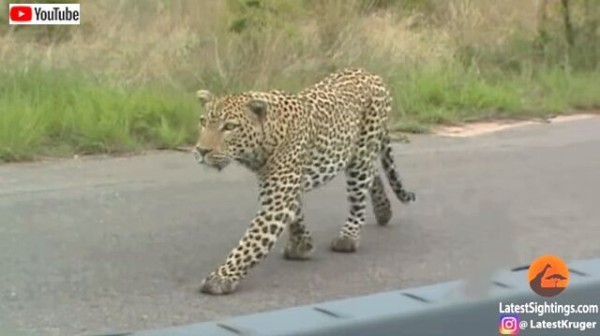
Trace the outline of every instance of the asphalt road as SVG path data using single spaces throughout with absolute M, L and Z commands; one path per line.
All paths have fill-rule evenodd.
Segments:
M 314 259 L 306 262 L 285 261 L 280 254 L 280 242 L 266 261 L 253 270 L 236 294 L 223 297 L 204 296 L 196 292 L 202 278 L 217 266 L 243 233 L 256 209 L 256 187 L 253 175 L 234 165 L 220 173 L 200 168 L 190 154 L 169 152 L 122 158 L 92 158 L 0 166 L 0 333 L 9 335 L 21 329 L 39 335 L 74 335 L 154 328 L 191 323 L 283 307 L 486 274 L 491 268 L 527 264 L 540 254 L 553 253 L 567 260 L 600 256 L 600 205 L 600 119 L 523 127 L 469 139 L 416 136 L 410 144 L 395 144 L 396 161 L 407 186 L 418 194 L 418 202 L 405 206 L 394 200 L 394 216 L 389 227 L 377 227 L 370 213 L 360 251 L 351 255 L 331 253 L 327 247 L 346 217 L 343 178 L 306 196 L 306 221 L 315 234 L 317 249 Z

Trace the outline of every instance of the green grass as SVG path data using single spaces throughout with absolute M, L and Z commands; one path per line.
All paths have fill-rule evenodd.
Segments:
M 430 124 L 454 124 L 489 119 L 517 119 L 546 117 L 560 113 L 569 113 L 575 110 L 591 110 L 600 108 L 600 72 L 581 72 L 573 73 L 557 68 L 540 71 L 529 75 L 505 73 L 499 75 L 481 74 L 472 69 L 466 69 L 459 66 L 449 66 L 438 68 L 414 69 L 410 71 L 400 71 L 391 78 L 392 93 L 397 104 L 394 127 L 399 130 L 416 132 L 427 131 Z
M 506 111 L 515 111 L 521 108 L 517 89 L 503 82 L 497 83 L 492 83 L 469 70 L 449 67 L 435 69 L 424 69 L 412 72 L 396 80 L 399 84 L 393 86 L 395 99 L 400 102 L 401 116 L 410 117 L 424 124 L 458 122 L 490 113 L 496 113 Z
M 41 155 L 62 156 L 75 154 L 118 153 L 157 148 L 172 148 L 195 141 L 197 119 L 199 111 L 193 94 L 159 86 L 145 85 L 134 87 L 125 87 L 75 71 L 68 72 L 38 68 L 25 71 L 0 71 L 0 136 L 0 161 L 18 161 L 29 160 Z M 569 112 L 574 109 L 600 109 L 600 74 L 593 72 L 572 73 L 556 68 L 537 72 L 526 76 L 521 74 L 483 75 L 472 69 L 453 65 L 437 68 L 395 69 L 388 72 L 385 76 L 393 94 L 396 108 L 392 117 L 392 129 L 407 132 L 427 132 L 431 124 L 451 124 L 493 118 L 517 118 L 540 117 Z
M 120 87 L 101 80 L 85 76 L 78 72 L 53 71 L 38 69 L 30 69 L 26 71 L 0 71 L 0 156 L 0 160 L 9 161 L 28 160 L 40 155 L 58 156 L 79 153 L 115 153 L 133 151 L 149 148 L 170 148 L 192 140 L 197 118 L 196 105 L 192 95 L 157 87 L 145 86 L 133 88 Z

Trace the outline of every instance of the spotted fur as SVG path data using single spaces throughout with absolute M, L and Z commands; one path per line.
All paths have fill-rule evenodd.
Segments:
M 303 222 L 301 199 L 303 194 L 330 181 L 341 171 L 345 173 L 349 206 L 349 215 L 339 234 L 331 243 L 332 250 L 339 252 L 355 252 L 359 246 L 361 228 L 364 224 L 367 199 L 369 195 L 379 225 L 386 225 L 392 216 L 390 202 L 385 193 L 383 183 L 376 167 L 376 159 L 380 159 L 382 167 L 394 193 L 401 202 L 408 203 L 415 200 L 415 194 L 404 188 L 395 169 L 386 122 L 391 109 L 391 97 L 381 78 L 360 69 L 348 69 L 332 74 L 320 82 L 296 94 L 290 94 L 280 91 L 240 93 L 216 97 L 206 90 L 198 91 L 198 98 L 204 106 L 205 113 L 200 122 L 199 138 L 195 151 L 196 158 L 201 163 L 221 170 L 234 159 L 256 173 L 258 178 L 260 208 L 238 245 L 230 252 L 224 263 L 203 281 L 201 292 L 212 294 L 225 294 L 233 292 L 250 269 L 264 259 L 286 227 L 289 231 L 289 238 L 284 249 L 284 258 L 302 260 L 309 258 L 314 247 L 311 234 Z

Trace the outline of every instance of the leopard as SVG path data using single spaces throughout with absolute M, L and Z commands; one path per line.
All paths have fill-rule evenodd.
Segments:
M 315 249 L 312 235 L 304 222 L 302 200 L 307 192 L 325 185 L 340 173 L 344 172 L 349 209 L 347 218 L 337 236 L 332 239 L 330 247 L 333 252 L 350 253 L 358 250 L 361 239 L 361 232 L 366 220 L 367 197 L 370 198 L 377 224 L 385 227 L 392 217 L 391 203 L 385 192 L 383 180 L 378 170 L 382 169 L 393 192 L 400 202 L 405 204 L 416 201 L 416 193 L 405 188 L 397 171 L 393 156 L 388 121 L 392 108 L 392 97 L 382 78 L 362 68 L 347 68 L 332 73 L 317 83 L 296 93 L 289 93 L 283 90 L 255 91 L 217 95 L 205 89 L 195 92 L 202 110 L 198 126 L 198 140 L 192 151 L 198 164 L 221 171 L 233 161 L 255 173 L 259 189 L 258 197 L 259 207 L 248 228 L 222 264 L 201 281 L 199 291 L 204 294 L 221 295 L 233 293 L 251 269 L 263 261 L 284 231 L 288 229 L 288 238 L 283 249 L 283 258 L 290 260 L 309 260 Z

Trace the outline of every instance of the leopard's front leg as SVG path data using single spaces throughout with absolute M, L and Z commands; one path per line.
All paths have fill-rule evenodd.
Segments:
M 288 223 L 292 221 L 299 208 L 298 195 L 300 191 L 300 179 L 299 174 L 289 173 L 260 183 L 261 194 L 260 198 L 261 208 L 237 246 L 229 253 L 225 262 L 208 276 L 202 283 L 200 291 L 204 293 L 218 295 L 233 293 L 250 268 L 256 265 L 265 258 Z

